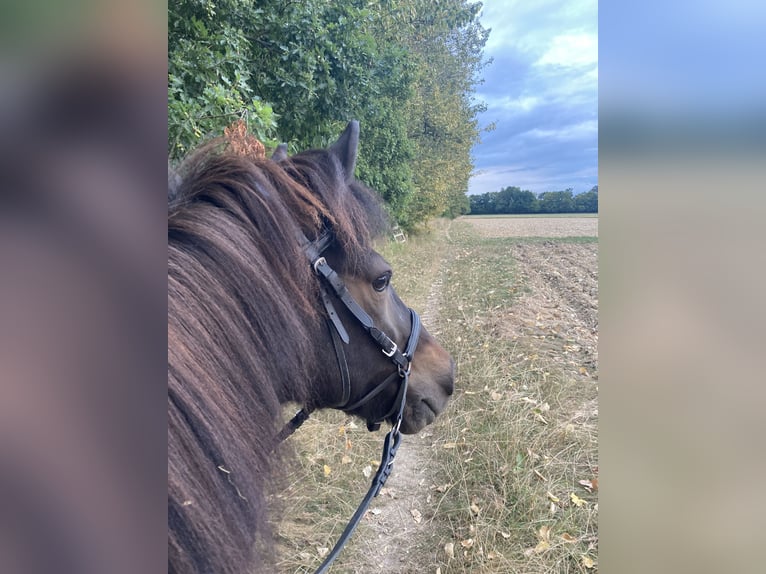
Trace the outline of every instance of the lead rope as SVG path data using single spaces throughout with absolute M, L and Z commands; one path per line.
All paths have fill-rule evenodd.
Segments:
M 395 457 L 401 441 L 400 427 L 405 403 L 404 398 L 400 402 L 399 410 L 393 426 L 384 439 L 384 443 L 380 465 L 372 481 L 370 488 L 333 548 L 314 574 L 322 574 L 326 573 L 357 527 L 372 501 L 379 493 L 392 471 Z M 410 368 L 400 373 L 402 380 L 400 392 L 402 397 L 406 396 Z

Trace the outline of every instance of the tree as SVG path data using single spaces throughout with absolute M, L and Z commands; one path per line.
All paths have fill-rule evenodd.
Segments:
M 574 209 L 576 212 L 587 213 L 598 213 L 598 185 L 595 185 L 592 189 L 587 192 L 581 193 L 575 196 L 574 197 Z
M 542 192 L 539 197 L 539 211 L 542 213 L 570 213 L 574 211 L 573 194 L 572 189 L 570 188 L 563 191 Z
M 380 192 L 400 225 L 410 230 L 433 215 L 462 213 L 468 207 L 465 193 L 473 167 L 469 151 L 478 139 L 477 113 L 483 108 L 472 97 L 483 64 L 482 51 L 489 33 L 477 23 L 480 4 L 457 0 L 388 0 L 378 3 L 361 0 L 283 2 L 279 0 L 175 0 L 168 8 L 168 104 L 169 156 L 177 159 L 209 135 L 220 135 L 224 127 L 242 117 L 250 131 L 270 147 L 281 141 L 288 142 L 290 153 L 331 144 L 351 117 L 360 120 L 362 130 L 357 177 Z

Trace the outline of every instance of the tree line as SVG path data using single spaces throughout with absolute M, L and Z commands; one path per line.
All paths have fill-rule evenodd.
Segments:
M 470 196 L 470 214 L 518 214 L 541 213 L 598 213 L 598 188 L 596 184 L 591 190 L 575 195 L 571 188 L 561 191 L 553 191 L 543 192 L 538 195 L 528 190 L 522 190 L 517 187 L 506 187 L 499 191 Z
M 168 5 L 168 151 L 171 159 L 178 159 L 205 138 L 219 134 L 237 119 L 245 120 L 249 131 L 270 147 L 287 141 L 291 154 L 310 147 L 323 147 L 335 140 L 351 117 L 361 121 L 361 138 L 357 177 L 382 194 L 399 224 L 409 230 L 433 216 L 466 214 L 470 206 L 466 191 L 473 166 L 470 151 L 482 132 L 476 117 L 485 107 L 472 97 L 484 66 L 483 51 L 489 32 L 477 22 L 482 3 L 463 0 L 383 0 L 377 3 L 366 0 L 301 0 L 176 0 Z

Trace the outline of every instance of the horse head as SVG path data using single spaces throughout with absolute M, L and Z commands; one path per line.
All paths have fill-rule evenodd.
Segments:
M 448 353 L 420 323 L 418 317 L 398 296 L 392 282 L 394 270 L 365 237 L 344 237 L 338 226 L 328 225 L 321 250 L 311 259 L 321 258 L 336 276 L 336 284 L 319 277 L 328 320 L 322 341 L 317 343 L 318 361 L 328 367 L 317 378 L 316 408 L 334 407 L 365 419 L 371 431 L 386 419 L 393 424 L 401 398 L 402 370 L 409 372 L 400 430 L 408 434 L 416 433 L 429 424 L 444 410 L 453 391 L 454 377 L 454 362 Z M 366 203 L 377 196 L 354 179 L 359 139 L 359 124 L 351 121 L 338 140 L 326 150 L 307 152 L 288 158 L 284 147 L 280 146 L 272 157 L 273 161 L 299 169 L 304 161 L 322 165 L 331 172 L 332 192 L 323 191 L 323 202 Z M 325 189 L 320 185 L 311 185 L 318 179 L 304 173 L 298 177 L 308 183 L 309 188 Z M 401 357 L 406 349 L 412 354 L 397 363 L 396 356 Z M 367 215 L 381 210 L 365 209 Z M 327 240 L 327 234 L 341 236 Z M 367 223 L 364 229 L 376 226 Z

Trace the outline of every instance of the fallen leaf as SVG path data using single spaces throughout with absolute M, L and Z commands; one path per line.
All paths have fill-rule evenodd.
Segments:
M 505 539 L 509 539 L 511 536 L 511 534 L 506 532 L 500 531 L 499 530 L 499 534 Z
M 548 490 L 547 495 L 548 498 L 551 502 L 558 503 L 560 502 L 560 499 L 554 495 L 549 491 Z
M 342 436 L 346 431 L 346 429 L 344 425 L 342 425 L 339 427 L 338 436 Z
M 445 543 L 444 550 L 445 552 L 449 558 L 454 558 L 454 543 L 450 542 L 446 544 Z
M 410 512 L 415 522 L 419 524 L 420 523 L 422 519 L 422 515 L 420 511 L 414 508 L 410 510 Z
M 325 547 L 317 547 L 316 549 L 318 554 L 320 558 L 324 558 L 328 553 L 329 552 L 329 548 Z
M 584 500 L 580 498 L 574 493 L 570 493 L 570 498 L 573 504 L 574 504 L 578 507 L 582 507 L 582 506 L 587 504 L 587 501 Z
M 577 539 L 571 535 L 567 533 L 564 533 L 560 535 L 563 540 L 568 543 L 573 543 L 577 541 Z
M 346 455 L 344 455 L 341 460 L 341 463 L 344 464 L 350 464 L 352 461 L 350 457 Z
M 546 540 L 541 540 L 535 547 L 533 550 L 534 553 L 539 554 L 549 549 L 550 547 L 550 543 Z
M 372 472 L 372 468 L 369 464 L 362 469 L 362 472 L 365 477 L 365 478 L 369 478 L 371 476 Z
M 593 479 L 593 481 L 589 480 L 582 480 L 578 481 L 578 485 L 579 484 L 585 488 L 588 492 L 592 492 L 594 490 L 598 488 L 598 483 L 597 479 Z
M 497 401 L 503 398 L 503 394 L 495 391 L 492 391 L 490 395 L 490 397 L 493 401 Z
M 471 512 L 476 515 L 479 515 L 481 511 L 479 507 L 475 504 L 477 503 L 471 503 L 470 508 Z
M 329 476 L 332 470 L 328 465 L 324 465 L 323 468 L 324 474 L 325 476 Z
M 539 537 L 541 541 L 549 541 L 550 539 L 550 526 L 546 525 L 542 525 L 544 526 L 541 526 L 538 532 L 538 537 Z
M 490 551 L 487 556 L 487 560 L 492 560 L 500 558 L 503 558 L 503 555 L 495 551 Z
M 582 565 L 589 569 L 592 569 L 595 565 L 594 561 L 589 557 L 586 555 L 582 555 Z
M 460 543 L 462 547 L 467 549 L 472 547 L 474 544 L 474 539 L 470 538 L 467 539 L 460 542 Z

